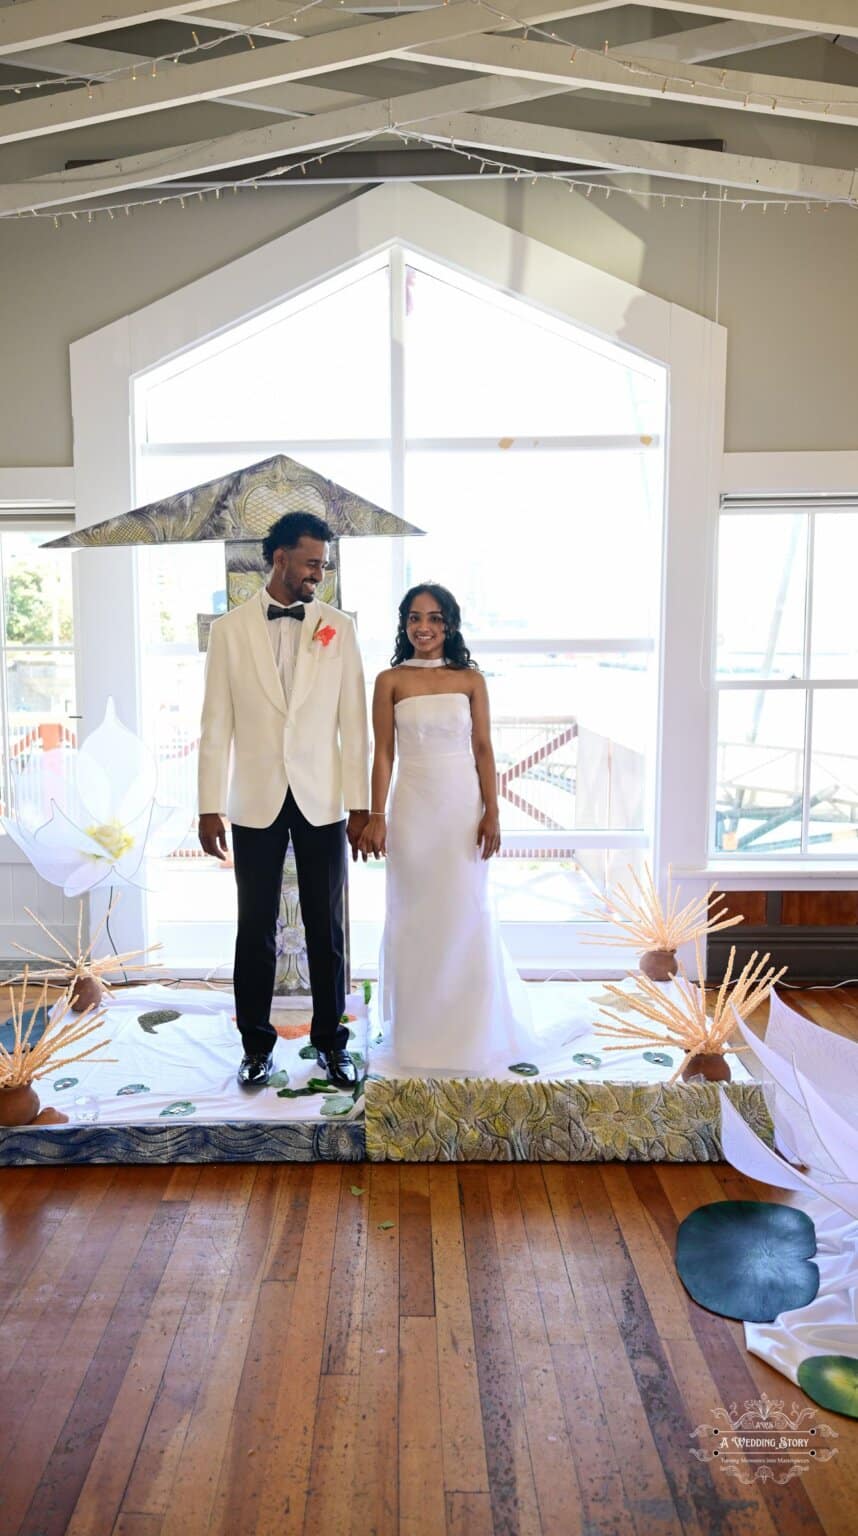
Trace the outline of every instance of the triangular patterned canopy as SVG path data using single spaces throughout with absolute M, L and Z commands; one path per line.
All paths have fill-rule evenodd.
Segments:
M 421 530 L 283 454 L 271 458 L 154 503 L 57 538 L 43 547 L 62 548 L 178 543 L 214 540 L 231 542 L 261 540 L 278 518 L 289 512 L 308 511 L 326 519 L 337 537 L 385 536 L 398 537 L 422 534 Z

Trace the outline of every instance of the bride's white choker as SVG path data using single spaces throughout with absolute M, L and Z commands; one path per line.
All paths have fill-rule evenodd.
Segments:
M 424 659 L 413 657 L 404 660 L 400 665 L 408 667 L 431 668 L 441 667 L 446 665 L 446 658 L 443 657 L 435 659 Z

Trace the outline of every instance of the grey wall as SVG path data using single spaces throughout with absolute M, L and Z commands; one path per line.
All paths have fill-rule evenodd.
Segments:
M 445 195 L 663 297 L 720 320 L 730 330 L 726 446 L 731 450 L 818 450 L 858 448 L 854 401 L 858 398 L 858 209 L 769 210 L 647 204 L 617 195 L 589 200 L 554 184 L 498 183 L 476 182 L 435 185 Z M 73 459 L 68 370 L 68 343 L 320 214 L 355 190 L 292 185 L 277 191 L 249 191 L 181 209 L 177 205 L 140 209 L 109 222 L 7 221 L 0 224 L 0 332 L 4 364 L 0 376 L 0 466 L 62 465 Z M 853 132 L 829 124 L 814 126 L 776 116 L 697 110 L 630 97 L 589 97 L 583 93 L 516 109 L 515 115 L 652 138 L 719 137 L 734 152 L 831 165 L 854 166 Z M 755 55 L 762 67 L 855 79 L 856 58 L 821 42 Z M 177 133 L 185 141 L 259 122 L 255 115 L 206 106 L 179 114 L 160 114 L 164 144 Z M 38 173 L 57 163 L 57 146 L 49 138 L 4 151 L 0 164 L 3 179 Z M 128 153 L 141 146 L 135 119 L 110 126 L 110 144 L 86 130 L 75 136 L 75 154 Z M 328 77 L 332 87 L 347 80 Z

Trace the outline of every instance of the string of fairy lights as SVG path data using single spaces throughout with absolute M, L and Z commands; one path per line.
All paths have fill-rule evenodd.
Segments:
M 700 191 L 675 191 L 623 185 L 594 177 L 648 173 L 606 169 L 596 171 L 526 169 L 501 157 L 432 134 L 431 127 L 420 131 L 391 123 L 385 128 L 378 128 L 285 165 L 221 183 L 133 197 L 119 202 L 99 202 L 94 206 L 21 208 L 0 214 L 0 219 L 49 219 L 57 229 L 65 222 L 111 221 L 148 207 L 174 205 L 184 209 L 194 201 L 219 200 L 226 194 L 254 190 L 306 175 L 311 167 L 390 134 L 404 143 L 440 149 L 479 166 L 479 175 L 520 181 L 557 183 L 587 198 L 631 197 L 651 206 L 708 204 L 787 213 L 793 208 L 827 211 L 832 207 L 858 208 L 858 199 L 732 194 L 726 186 L 705 187 Z M 266 20 L 203 40 L 191 28 L 192 45 L 99 73 L 97 80 L 74 74 L 0 86 L 0 94 L 35 92 L 45 86 L 86 85 L 91 96 L 107 80 L 127 75 L 131 80 L 157 74 L 158 68 L 244 38 L 254 49 L 254 32 L 300 22 L 302 16 L 330 0 L 308 0 Z M 519 20 L 488 0 L 468 0 L 508 27 L 519 27 L 526 40 L 532 35 L 571 50 L 571 63 L 580 55 L 595 58 L 611 53 L 607 40 L 601 51 L 572 45 L 553 30 Z M 693 89 L 700 82 L 674 68 L 662 73 L 645 64 L 611 55 L 612 62 L 624 70 L 651 80 L 661 79 L 664 93 L 672 82 L 680 82 Z M 817 100 L 797 95 L 772 96 L 772 110 L 781 105 L 820 106 Z M 855 93 L 847 100 L 826 102 L 825 111 L 835 106 L 856 106 Z M 735 99 L 736 88 L 727 84 L 728 71 L 721 71 L 721 88 Z M 767 99 L 764 92 L 747 93 L 744 102 Z M 707 93 L 718 88 L 708 82 Z
M 201 188 L 188 188 L 92 207 L 29 209 L 0 214 L 0 219 L 15 220 L 27 219 L 50 220 L 57 229 L 63 221 L 91 223 L 99 219 L 114 220 L 120 215 L 128 217 L 136 210 L 171 204 L 181 208 L 250 190 L 257 191 L 288 180 L 299 181 L 313 167 L 323 165 L 331 156 L 342 155 L 385 137 L 397 138 L 404 146 L 416 145 L 446 152 L 480 167 L 477 175 L 531 184 L 546 183 L 562 186 L 588 200 L 595 196 L 608 201 L 613 196 L 631 198 L 653 207 L 704 205 L 768 212 L 797 210 L 828 212 L 832 206 L 858 210 L 858 199 L 817 199 L 732 194 L 726 186 L 704 187 L 699 191 L 675 191 L 622 185 L 593 178 L 632 173 L 593 169 L 588 171 L 528 168 L 483 151 L 432 135 L 430 131 L 392 125 L 356 137 L 268 171 Z M 369 175 L 367 181 L 379 180 Z

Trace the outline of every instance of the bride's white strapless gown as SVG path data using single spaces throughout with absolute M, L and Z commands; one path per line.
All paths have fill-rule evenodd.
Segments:
M 389 1074 L 494 1076 L 520 1060 L 531 1060 L 539 1041 L 533 1036 L 527 992 L 501 940 L 489 895 L 489 862 L 482 859 L 476 836 L 483 805 L 471 740 L 470 700 L 463 692 L 406 697 L 395 705 L 397 768 L 389 806 L 386 871 L 386 914 L 380 964 L 379 1011 L 384 1040 L 372 1050 L 371 1069 Z

